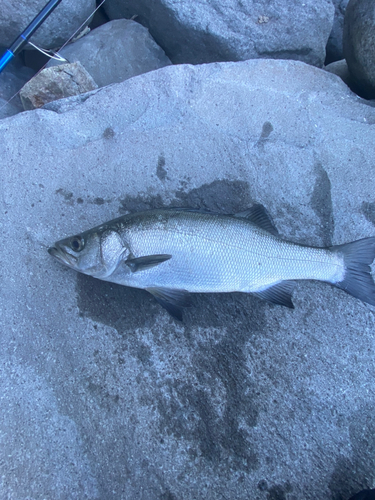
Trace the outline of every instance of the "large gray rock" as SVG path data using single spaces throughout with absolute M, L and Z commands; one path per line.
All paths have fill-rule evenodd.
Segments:
M 353 79 L 360 89 L 361 94 L 365 97 L 371 99 L 375 99 L 375 0 L 350 0 L 346 11 L 344 27 L 344 38 L 343 42 L 344 50 L 344 54 L 348 67 Z
M 17 57 L 10 62 L 2 71 L 0 74 L 0 119 L 6 117 L 14 115 L 23 110 L 23 107 L 19 95 L 20 90 L 29 79 L 31 79 L 35 72 L 30 68 L 25 67 L 21 63 L 20 58 Z
M 130 17 L 137 15 L 137 20 L 149 28 L 151 34 L 174 63 L 200 63 L 217 61 L 244 60 L 254 58 L 270 58 L 299 60 L 321 67 L 325 59 L 325 47 L 332 28 L 334 8 L 330 0 L 307 0 L 303 2 L 291 2 L 287 0 L 277 0 L 273 2 L 266 0 L 229 0 L 196 2 L 189 0 L 178 1 L 174 0 L 129 0 L 125 2 L 121 0 L 107 0 L 104 6 L 110 18 Z
M 345 11 L 349 0 L 333 0 L 335 8 L 335 12 L 332 30 L 329 37 L 327 44 L 326 51 L 326 64 L 344 59 L 343 50 L 343 30 Z
M 146 28 L 134 21 L 123 19 L 109 22 L 97 28 L 82 38 L 62 49 L 59 54 L 71 62 L 79 61 L 91 75 L 100 88 L 112 83 L 117 83 L 137 75 L 172 64 L 164 52 L 154 41 Z M 51 60 L 47 66 L 57 65 L 57 61 Z
M 67 40 L 80 26 L 90 15 L 95 9 L 96 4 L 95 0 L 63 0 L 55 9 L 46 20 L 38 29 L 31 39 L 32 42 L 45 48 L 54 48 L 62 46 Z M 43 8 L 47 2 L 46 0 L 1 0 L 0 5 L 0 45 L 7 48 L 14 40 L 27 26 Z
M 0 461 L 1 495 L 5 498 L 180 499 L 207 498 L 322 500 L 347 498 L 361 488 L 371 487 L 375 449 L 374 343 L 375 309 L 326 284 L 309 282 L 298 284 L 294 295 L 295 311 L 273 306 L 247 294 L 197 295 L 182 324 L 175 323 L 147 292 L 117 286 L 80 275 L 60 265 L 47 254 L 47 247 L 57 239 L 130 211 L 165 205 L 201 207 L 228 213 L 241 211 L 256 201 L 264 204 L 272 214 L 282 236 L 312 245 L 337 244 L 375 234 L 375 181 L 374 176 L 375 110 L 349 91 L 338 77 L 299 62 L 257 60 L 198 66 L 169 66 L 87 94 L 49 104 L 48 108 L 24 113 L 0 121 L 1 223 L 0 377 L 1 395 L 0 443 L 4 458 Z

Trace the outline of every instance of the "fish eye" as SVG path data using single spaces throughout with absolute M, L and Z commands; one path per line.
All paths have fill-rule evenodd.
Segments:
M 78 235 L 73 237 L 72 237 L 70 241 L 70 246 L 72 250 L 76 252 L 80 252 L 84 247 L 84 241 L 82 237 Z

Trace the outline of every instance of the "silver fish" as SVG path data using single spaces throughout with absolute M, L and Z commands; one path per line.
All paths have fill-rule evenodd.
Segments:
M 284 240 L 279 235 L 268 213 L 262 205 L 255 205 L 250 209 L 237 215 L 223 215 L 188 209 L 159 209 L 125 215 L 87 231 L 59 241 L 47 251 L 55 258 L 75 270 L 100 279 L 149 291 L 173 317 L 182 320 L 182 307 L 189 305 L 189 293 L 245 292 L 254 294 L 273 303 L 293 308 L 291 297 L 295 280 L 317 280 L 329 283 L 370 304 L 375 305 L 375 286 L 370 267 L 375 258 L 375 236 L 342 245 L 326 248 L 309 247 Z

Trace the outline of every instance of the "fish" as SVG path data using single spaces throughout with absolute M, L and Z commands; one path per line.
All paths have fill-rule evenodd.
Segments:
M 316 280 L 330 283 L 364 302 L 375 305 L 375 286 L 371 266 L 375 258 L 375 236 L 344 244 L 325 248 L 308 246 L 289 241 L 280 236 L 270 215 L 263 205 L 256 204 L 247 210 L 232 216 L 200 210 L 178 208 L 149 210 L 125 215 L 83 232 L 58 241 L 47 251 L 58 261 L 77 271 L 99 279 L 131 287 L 147 290 L 176 319 L 182 322 L 182 310 L 191 304 L 191 293 L 215 293 L 236 292 L 251 293 L 274 304 L 293 308 L 292 295 L 296 280 Z

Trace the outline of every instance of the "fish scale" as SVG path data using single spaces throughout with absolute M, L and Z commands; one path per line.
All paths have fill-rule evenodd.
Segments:
M 331 282 L 336 276 L 340 277 L 344 271 L 342 258 L 324 249 L 307 247 L 282 240 L 257 227 L 249 221 L 227 216 L 184 212 L 160 218 L 156 210 L 147 223 L 143 222 L 139 230 L 133 231 L 128 226 L 123 229 L 121 236 L 135 256 L 159 254 L 171 254 L 173 258 L 157 267 L 145 270 L 134 276 L 125 276 L 122 284 L 130 286 L 134 282 L 140 287 L 171 285 L 175 288 L 181 288 L 194 292 L 229 292 L 233 291 L 252 292 L 263 290 L 269 285 L 283 280 L 302 279 L 313 279 Z M 138 225 L 135 218 L 133 223 Z

